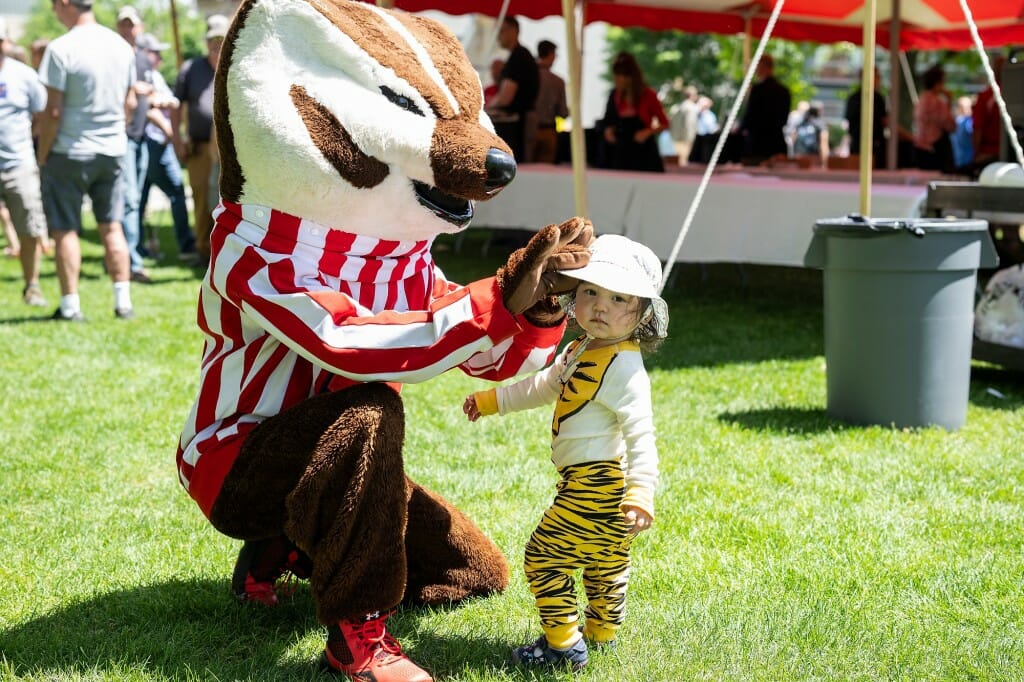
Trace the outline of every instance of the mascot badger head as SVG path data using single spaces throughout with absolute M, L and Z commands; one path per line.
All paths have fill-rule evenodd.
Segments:
M 216 76 L 214 114 L 221 161 L 220 193 L 226 201 L 266 206 L 346 232 L 391 240 L 417 241 L 465 228 L 472 216 L 472 201 L 490 198 L 513 179 L 516 167 L 509 148 L 495 133 L 489 118 L 484 113 L 480 80 L 456 38 L 436 21 L 347 0 L 245 0 L 239 8 L 224 43 Z

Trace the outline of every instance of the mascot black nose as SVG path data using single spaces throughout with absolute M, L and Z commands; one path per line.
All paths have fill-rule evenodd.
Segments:
M 516 162 L 512 156 L 499 149 L 491 147 L 486 154 L 485 167 L 487 174 L 486 187 L 489 193 L 495 193 L 505 187 L 514 179 L 516 172 Z

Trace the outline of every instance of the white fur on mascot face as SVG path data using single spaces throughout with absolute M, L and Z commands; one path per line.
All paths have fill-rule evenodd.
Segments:
M 215 91 L 215 119 L 221 158 L 221 195 L 230 202 L 261 205 L 347 232 L 398 241 L 415 241 L 465 229 L 472 214 L 472 201 L 492 197 L 514 177 L 515 165 L 508 147 L 496 134 L 483 108 L 481 83 L 457 39 L 438 22 L 349 0 L 245 0 L 237 12 L 222 50 Z

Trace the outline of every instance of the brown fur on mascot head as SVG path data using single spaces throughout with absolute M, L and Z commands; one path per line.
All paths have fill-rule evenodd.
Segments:
M 245 0 L 236 14 L 222 50 L 216 77 L 215 120 L 221 163 L 221 204 L 215 213 L 211 262 L 200 293 L 199 323 L 206 336 L 199 392 L 183 431 L 178 454 L 180 480 L 213 524 L 228 535 L 246 540 L 232 583 L 238 597 L 274 603 L 273 581 L 286 568 L 309 578 L 319 617 L 329 628 L 395 607 L 402 598 L 438 604 L 505 588 L 509 571 L 502 553 L 464 514 L 442 498 L 406 479 L 401 445 L 407 421 L 396 388 L 401 383 L 424 381 L 455 366 L 476 377 L 501 380 L 548 363 L 561 337 L 564 317 L 554 297 L 573 282 L 555 271 L 584 266 L 593 228 L 579 217 L 543 228 L 492 277 L 462 286 L 447 281 L 429 254 L 434 237 L 466 228 L 474 201 L 488 199 L 514 178 L 515 162 L 483 112 L 480 81 L 456 39 L 437 22 L 348 0 Z

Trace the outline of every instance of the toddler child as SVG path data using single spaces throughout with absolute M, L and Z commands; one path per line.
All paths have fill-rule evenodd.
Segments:
M 667 306 L 658 293 L 662 263 L 648 247 L 618 235 L 602 235 L 592 243 L 590 263 L 582 269 L 562 273 L 580 281 L 566 302 L 568 317 L 584 333 L 568 344 L 549 368 L 516 383 L 474 393 L 465 400 L 463 410 L 470 421 L 553 403 L 552 459 L 560 475 L 556 496 L 525 546 L 524 570 L 538 607 L 543 634 L 535 642 L 514 649 L 513 660 L 523 666 L 562 665 L 580 669 L 588 663 L 587 639 L 597 645 L 611 645 L 624 618 L 631 543 L 638 533 L 650 527 L 654 517 L 653 501 L 658 471 L 649 382 L 640 350 L 652 351 L 666 335 L 668 322 Z M 584 624 L 580 627 L 574 575 L 581 568 L 587 603 Z

